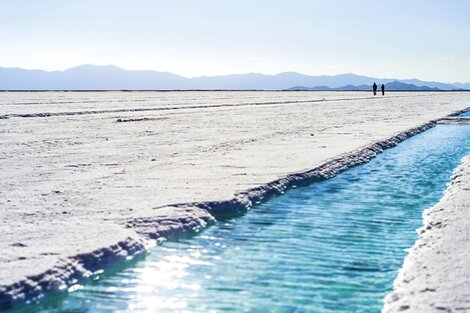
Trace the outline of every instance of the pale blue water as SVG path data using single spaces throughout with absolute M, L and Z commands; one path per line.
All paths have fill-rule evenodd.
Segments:
M 256 207 L 243 216 L 219 222 L 197 236 L 166 243 L 153 249 L 152 253 L 128 267 L 87 284 L 81 289 L 60 298 L 50 298 L 40 304 L 26 308 L 32 312 L 236 312 L 380 312 L 384 295 L 391 291 L 393 281 L 406 253 L 405 249 L 411 246 L 417 238 L 416 230 L 421 224 L 421 211 L 439 201 L 453 171 L 462 157 L 470 152 L 470 128 L 462 125 L 442 125 L 407 140 L 396 147 L 386 151 L 368 163 L 349 170 L 330 180 L 295 189 Z
M 459 116 L 464 117 L 470 117 L 470 111 L 469 111 L 467 112 L 466 112 L 459 114 Z

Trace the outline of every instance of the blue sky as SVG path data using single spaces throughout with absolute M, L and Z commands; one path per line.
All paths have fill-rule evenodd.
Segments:
M 346 73 L 350 72 L 381 77 L 412 78 L 449 82 L 470 81 L 470 43 L 467 32 L 470 28 L 470 1 L 416 0 L 373 1 L 361 0 L 189 0 L 0 0 L 0 66 L 60 70 L 82 64 L 112 64 L 128 69 L 149 69 L 172 72 L 186 76 L 193 76 L 253 72 L 273 74 L 285 71 L 294 71 L 313 75 Z

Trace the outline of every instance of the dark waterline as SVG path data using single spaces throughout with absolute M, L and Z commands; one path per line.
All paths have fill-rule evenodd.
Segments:
M 255 208 L 242 217 L 218 222 L 198 236 L 165 243 L 153 249 L 151 254 L 131 266 L 74 289 L 79 289 L 60 298 L 49 298 L 25 308 L 27 312 L 57 313 L 64 312 L 248 312 L 380 312 L 383 297 L 391 290 L 393 282 L 406 254 L 405 249 L 410 247 L 417 238 L 415 230 L 420 227 L 422 211 L 436 203 L 442 195 L 453 171 L 462 157 L 470 152 L 470 127 L 462 125 L 441 125 L 409 139 L 394 148 L 387 150 L 368 163 L 351 169 L 329 180 L 303 188 L 294 189 Z

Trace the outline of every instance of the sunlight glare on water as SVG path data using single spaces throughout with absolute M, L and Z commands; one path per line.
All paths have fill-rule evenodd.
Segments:
M 462 157 L 470 152 L 470 128 L 462 125 L 442 125 L 407 140 L 394 148 L 387 150 L 369 163 L 351 169 L 330 180 L 291 190 L 256 207 L 243 216 L 220 221 L 197 236 L 185 238 L 158 246 L 145 258 L 122 270 L 106 275 L 59 299 L 50 297 L 33 308 L 35 312 L 49 313 L 68 312 L 338 312 L 380 312 L 384 295 L 391 291 L 393 282 L 406 254 L 405 250 L 415 243 L 417 236 L 415 231 L 422 223 L 422 211 L 436 203 L 442 195 L 453 171 Z

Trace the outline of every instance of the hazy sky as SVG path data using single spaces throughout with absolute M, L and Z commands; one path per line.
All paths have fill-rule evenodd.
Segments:
M 450 82 L 470 80 L 470 43 L 468 32 L 470 28 L 470 0 L 395 0 L 391 1 L 341 0 L 126 0 L 0 0 L 0 66 L 60 70 L 82 64 L 112 64 L 128 69 L 149 69 L 172 72 L 186 76 L 255 72 L 272 74 L 287 71 L 295 71 L 311 75 L 345 73 L 350 72 L 380 77 L 413 78 Z

